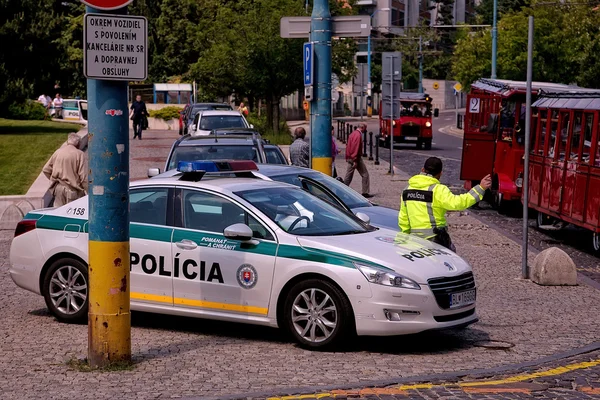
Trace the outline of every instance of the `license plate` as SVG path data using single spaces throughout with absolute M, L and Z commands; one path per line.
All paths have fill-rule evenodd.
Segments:
M 468 291 L 457 293 L 450 294 L 450 308 L 454 308 L 469 305 L 475 303 L 476 299 L 476 290 L 474 289 Z

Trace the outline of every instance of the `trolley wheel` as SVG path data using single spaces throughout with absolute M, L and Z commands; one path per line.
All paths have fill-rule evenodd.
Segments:
M 592 232 L 592 247 L 594 251 L 596 254 L 600 254 L 600 232 Z
M 429 139 L 425 140 L 424 144 L 425 148 L 425 150 L 431 150 L 432 146 L 432 139 Z
M 548 215 L 538 211 L 536 221 L 536 227 L 541 230 L 545 230 L 556 231 L 563 229 L 568 223 L 561 220 L 552 216 Z
M 419 149 L 423 149 L 423 141 L 420 139 L 418 139 L 416 144 L 416 148 Z

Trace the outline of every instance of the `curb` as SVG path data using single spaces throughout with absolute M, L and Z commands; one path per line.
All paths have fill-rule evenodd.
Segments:
M 184 397 L 185 400 L 231 400 L 257 398 L 263 398 L 300 395 L 313 394 L 334 390 L 349 390 L 366 388 L 371 387 L 384 387 L 405 384 L 414 384 L 430 382 L 447 381 L 457 381 L 462 378 L 466 377 L 470 377 L 474 379 L 480 378 L 484 378 L 509 372 L 520 372 L 525 369 L 535 367 L 580 355 L 600 350 L 600 342 L 594 342 L 590 344 L 582 347 L 541 358 L 537 360 L 485 369 L 475 369 L 427 375 L 422 375 L 392 378 L 384 380 L 380 380 L 359 382 L 343 385 L 333 385 L 300 387 L 276 389 L 260 392 L 253 392 L 229 395 L 198 397 Z

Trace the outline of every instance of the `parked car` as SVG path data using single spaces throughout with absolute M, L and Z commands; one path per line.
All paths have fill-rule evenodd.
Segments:
M 239 111 L 221 111 L 209 110 L 198 112 L 188 130 L 188 134 L 195 136 L 209 135 L 213 130 L 223 128 L 253 128 Z
M 374 226 L 399 231 L 398 222 L 398 210 L 378 205 L 369 201 L 357 192 L 334 178 L 315 170 L 295 166 L 283 165 L 277 165 L 277 162 L 267 164 L 260 164 L 258 171 L 253 171 L 251 175 L 264 180 L 270 180 L 287 183 L 304 189 L 314 195 L 352 214 L 362 213 L 369 218 L 369 223 Z M 159 175 L 164 178 L 179 174 L 177 170 L 171 170 Z
M 196 114 L 201 111 L 212 110 L 221 110 L 225 111 L 234 109 L 230 105 L 225 103 L 193 103 L 186 106 L 185 113 L 183 117 L 183 132 L 179 133 L 183 135 L 188 132 L 189 128 L 193 121 Z

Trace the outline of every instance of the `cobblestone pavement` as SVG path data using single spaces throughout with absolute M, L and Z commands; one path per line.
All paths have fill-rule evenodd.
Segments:
M 460 254 L 473 265 L 478 285 L 478 312 L 481 322 L 461 331 L 435 332 L 412 336 L 383 338 L 362 337 L 355 340 L 348 350 L 334 353 L 305 351 L 292 344 L 283 333 L 274 329 L 196 319 L 133 312 L 132 349 L 136 364 L 133 370 L 118 372 L 81 372 L 67 365 L 68 360 L 85 358 L 87 350 L 87 326 L 59 323 L 48 314 L 42 297 L 17 288 L 10 279 L 8 272 L 8 256 L 12 232 L 0 231 L 0 338 L 0 399 L 75 398 L 79 399 L 120 398 L 144 399 L 206 396 L 223 397 L 230 394 L 259 392 L 282 393 L 296 387 L 345 386 L 371 386 L 373 381 L 397 382 L 406 378 L 440 373 L 492 368 L 530 362 L 580 348 L 600 340 L 600 291 L 585 285 L 573 287 L 543 287 L 519 279 L 520 247 L 513 241 L 473 217 L 455 215 L 451 216 L 452 233 Z M 144 178 L 147 166 L 161 165 L 168 151 L 168 142 L 177 137 L 177 132 L 144 132 L 144 140 L 131 144 L 132 178 Z M 394 206 L 407 175 L 398 172 L 393 183 L 385 173 L 387 166 L 370 167 L 375 200 Z M 163 147 L 145 147 L 147 143 L 158 144 Z M 341 159 L 338 168 L 343 174 L 344 163 Z M 360 183 L 356 177 L 353 186 Z
M 600 351 L 595 351 L 580 356 L 564 359 L 557 363 L 548 363 L 532 369 L 524 368 L 507 375 L 488 373 L 486 377 L 462 376 L 433 377 L 419 381 L 406 381 L 396 385 L 310 391 L 295 395 L 254 397 L 256 399 L 282 400 L 337 399 L 407 399 L 530 399 L 589 399 L 600 398 Z

